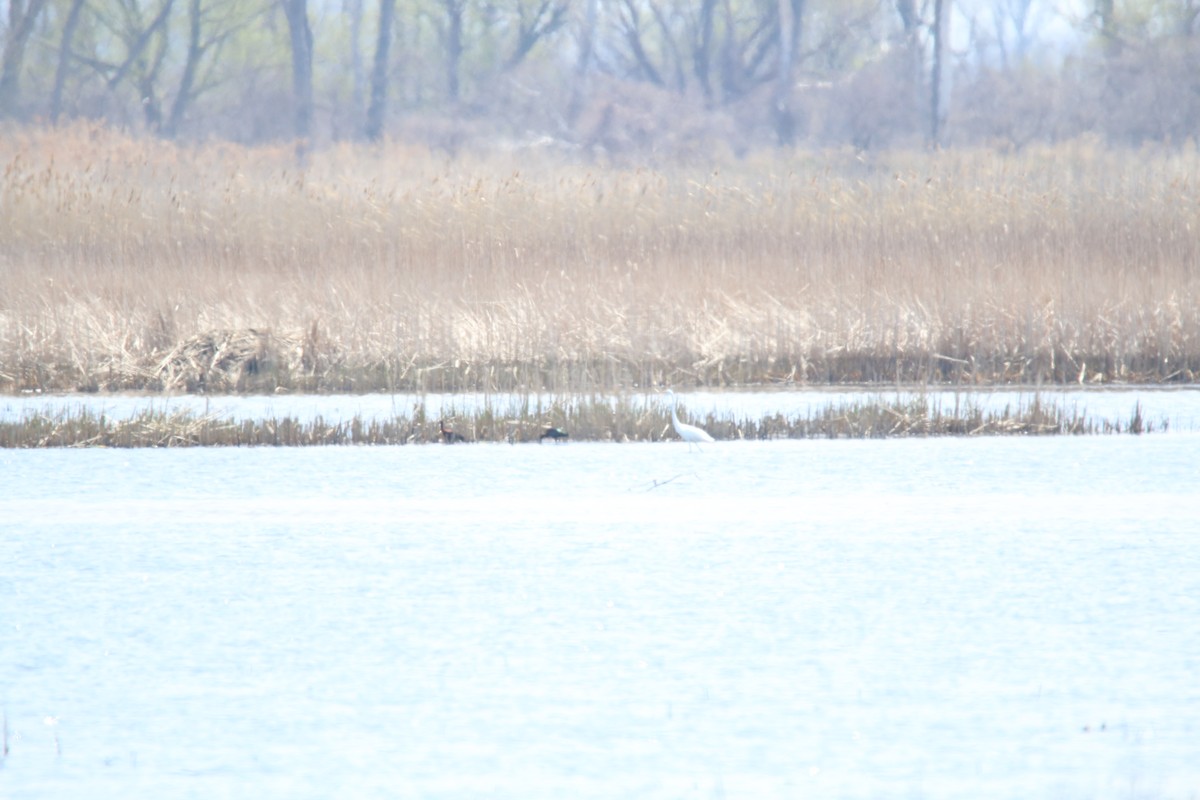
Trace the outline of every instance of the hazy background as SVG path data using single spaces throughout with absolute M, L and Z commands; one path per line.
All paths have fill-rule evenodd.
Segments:
M 549 148 L 600 158 L 722 155 L 777 145 L 879 147 L 982 144 L 1009 148 L 1092 135 L 1111 145 L 1182 144 L 1195 135 L 1200 114 L 1200 0 L 541 0 L 6 0 L 0 3 L 0 116 L 20 123 L 94 119 L 173 140 L 224 139 L 252 143 L 301 139 L 317 144 L 387 137 L 455 152 L 475 148 Z

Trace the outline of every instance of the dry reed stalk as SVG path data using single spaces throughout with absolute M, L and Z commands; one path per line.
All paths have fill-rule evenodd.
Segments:
M 1082 142 L 1009 156 L 977 151 L 893 156 L 869 164 L 843 154 L 739 161 L 718 171 L 679 167 L 657 171 L 467 159 L 448 161 L 403 148 L 340 147 L 312 155 L 307 168 L 296 168 L 289 150 L 215 145 L 183 148 L 83 126 L 13 135 L 0 143 L 0 270 L 0 389 L 120 389 L 238 391 L 504 390 L 593 391 L 662 383 L 718 385 L 764 382 L 1056 383 L 1102 381 L 1193 381 L 1200 372 L 1200 185 L 1196 152 L 1110 152 Z

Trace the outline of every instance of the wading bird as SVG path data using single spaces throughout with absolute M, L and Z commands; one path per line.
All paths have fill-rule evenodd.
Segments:
M 452 444 L 458 442 L 464 442 L 466 441 L 465 437 L 449 429 L 445 426 L 444 419 L 439 419 L 439 426 L 444 442 L 448 444 Z
M 545 438 L 551 438 L 557 442 L 561 442 L 569 437 L 569 433 L 561 428 L 555 427 L 547 427 L 539 437 L 539 445 Z
M 676 412 L 677 398 L 672 390 L 668 390 L 667 394 L 671 397 L 672 404 L 671 408 L 672 424 L 677 434 L 685 441 L 689 443 L 689 449 L 692 444 L 711 443 L 715 441 L 712 436 L 701 428 L 680 422 Z

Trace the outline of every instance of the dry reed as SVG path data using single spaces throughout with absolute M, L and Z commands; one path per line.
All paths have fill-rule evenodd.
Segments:
M 428 418 L 422 405 L 410 414 L 382 420 L 359 417 L 331 422 L 319 417 L 306 421 L 292 417 L 236 420 L 183 412 L 146 411 L 125 420 L 83 410 L 28 414 L 18 420 L 0 422 L 0 448 L 377 445 L 424 444 L 444 441 L 439 422 Z M 922 396 L 906 401 L 873 398 L 831 404 L 803 415 L 773 415 L 757 419 L 714 413 L 699 421 L 717 440 L 832 438 L 884 438 L 956 435 L 1030 435 L 1128 433 L 1138 434 L 1166 430 L 1167 422 L 1144 419 L 1140 406 L 1135 407 L 1128 421 L 1089 420 L 1080 412 L 1042 403 L 1036 395 L 1027 403 L 988 412 L 966 401 L 948 410 Z M 451 426 L 466 442 L 540 443 L 542 433 L 551 425 L 567 430 L 570 441 L 651 442 L 675 439 L 668 408 L 635 406 L 626 399 L 611 400 L 576 398 L 546 408 L 526 406 L 505 411 L 489 408 L 452 415 Z
M 1187 382 L 1200 375 L 1200 163 L 1195 150 L 1115 152 L 1082 141 L 1010 156 L 980 150 L 858 159 L 851 154 L 760 156 L 711 170 L 689 167 L 631 170 L 496 157 L 450 161 L 398 146 L 344 146 L 317 153 L 300 169 L 289 150 L 215 144 L 184 148 L 89 126 L 47 131 L 13 131 L 0 142 L 0 390 L 333 391 L 606 391 L 655 385 L 895 383 Z

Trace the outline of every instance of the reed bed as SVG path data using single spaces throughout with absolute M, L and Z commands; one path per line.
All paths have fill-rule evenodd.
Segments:
M 184 412 L 147 411 L 127 419 L 115 419 L 83 409 L 54 414 L 32 413 L 16 421 L 0 422 L 0 448 L 381 445 L 445 443 L 439 420 L 429 420 L 422 405 L 409 414 L 385 420 L 355 418 L 330 422 L 320 417 L 306 421 L 295 418 L 235 420 Z M 923 436 L 1038 435 L 1165 432 L 1168 423 L 1144 419 L 1140 406 L 1135 407 L 1127 421 L 1093 421 L 1078 412 L 1045 405 L 1035 396 L 1030 402 L 988 412 L 969 402 L 948 410 L 924 398 L 896 402 L 877 398 L 835 403 L 803 415 L 771 415 L 760 419 L 712 414 L 699 421 L 717 440 L 844 438 L 889 438 Z M 671 428 L 669 409 L 635 406 L 627 401 L 577 399 L 546 408 L 486 409 L 450 416 L 449 426 L 468 443 L 546 443 L 549 447 L 579 441 L 652 442 L 677 439 Z M 569 434 L 558 442 L 541 436 L 551 426 Z
M 631 169 L 557 162 L 515 154 L 450 160 L 397 145 L 333 147 L 297 166 L 291 148 L 184 147 L 79 125 L 58 130 L 10 131 L 0 141 L 0 391 L 502 391 L 601 392 L 656 385 L 715 386 L 767 383 L 1008 384 L 1195 381 L 1200 372 L 1200 158 L 1193 148 L 1117 152 L 1083 141 L 1007 155 L 983 150 L 860 157 L 849 153 L 754 156 L 719 168 L 678 165 Z

